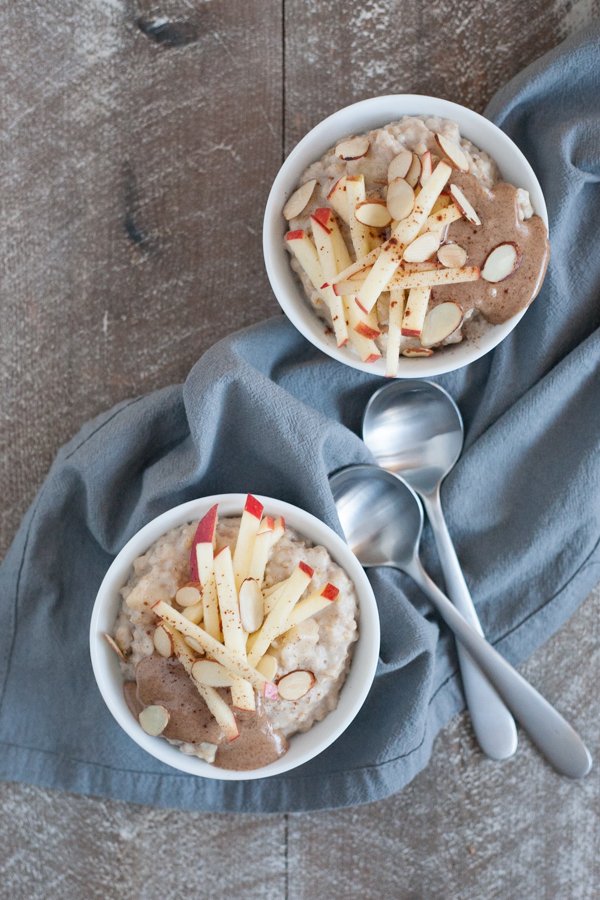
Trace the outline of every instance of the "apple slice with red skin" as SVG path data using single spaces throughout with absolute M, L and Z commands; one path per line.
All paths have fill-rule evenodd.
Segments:
M 281 537 L 282 537 L 286 530 L 285 520 L 283 516 L 279 516 L 279 517 L 275 519 L 274 524 L 271 547 L 273 547 Z
M 461 325 L 463 318 L 463 309 L 453 301 L 449 301 L 440 304 L 427 312 L 420 335 L 420 340 L 423 347 L 429 348 L 439 344 L 448 337 Z
M 214 557 L 214 568 L 225 646 L 228 650 L 238 655 L 242 660 L 246 660 L 246 637 L 241 621 L 240 608 L 230 549 L 227 545 Z M 232 688 L 232 698 L 234 706 L 241 709 L 252 711 L 256 708 L 254 693 L 250 685 L 245 682 L 236 684 Z M 249 516 L 261 515 L 263 506 L 249 494 L 245 509 Z M 242 524 L 237 538 L 241 534 Z
M 190 552 L 190 582 L 200 582 L 198 570 L 196 547 L 197 543 L 210 543 L 214 550 L 217 521 L 218 505 L 214 505 L 199 522 L 192 542 L 192 546 Z
M 297 701 L 307 694 L 315 684 L 315 678 L 313 673 L 307 670 L 297 670 L 283 676 L 278 682 L 279 695 L 283 700 L 292 701 Z
M 329 193 L 327 198 L 332 207 L 344 222 L 348 225 L 349 221 L 348 201 L 346 187 L 346 176 L 342 176 L 335 184 Z
M 268 615 L 261 629 L 253 635 L 252 645 L 248 653 L 248 661 L 251 666 L 255 665 L 267 651 L 270 644 L 280 632 L 281 625 L 286 621 L 291 611 L 312 579 L 314 570 L 301 560 L 290 576 L 278 602 Z
M 446 158 L 455 168 L 464 173 L 469 173 L 469 164 L 466 156 L 460 146 L 438 133 L 435 136 L 436 143 Z
M 431 292 L 431 288 L 426 287 L 424 288 L 414 288 L 410 289 L 407 297 L 401 331 L 402 335 L 408 337 L 420 337 L 428 305 Z
M 512 275 L 519 266 L 522 256 L 522 252 L 518 244 L 514 242 L 503 242 L 495 247 L 488 255 L 481 270 L 481 278 L 492 283 L 499 283 Z
M 264 506 L 250 494 L 248 493 L 240 524 L 233 559 L 233 566 L 236 589 L 238 590 L 243 580 L 247 577 L 256 538 L 260 525 Z

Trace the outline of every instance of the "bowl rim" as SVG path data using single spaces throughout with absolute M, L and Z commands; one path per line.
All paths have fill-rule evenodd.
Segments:
M 353 133 L 359 134 L 398 120 L 404 115 L 437 115 L 457 122 L 462 135 L 495 160 L 504 179 L 529 191 L 535 213 L 540 216 L 548 229 L 548 214 L 541 186 L 528 160 L 510 137 L 488 119 L 465 106 L 428 95 L 414 94 L 387 94 L 366 99 L 342 108 L 320 122 L 301 139 L 285 160 L 274 181 L 266 204 L 263 222 L 263 254 L 268 277 L 275 296 L 285 314 L 306 339 L 333 359 L 366 373 L 385 376 L 385 356 L 374 363 L 363 363 L 351 348 L 338 348 L 332 335 L 325 335 L 324 325 L 311 308 L 299 280 L 289 264 L 289 255 L 284 246 L 285 222 L 281 213 L 285 201 L 295 188 L 302 173 L 310 163 L 316 161 L 341 138 Z M 396 378 L 432 377 L 456 370 L 475 361 L 495 348 L 511 332 L 526 313 L 526 308 L 503 324 L 489 327 L 481 337 L 450 346 L 441 354 L 425 358 L 412 359 L 400 358 Z
M 358 713 L 367 697 L 374 678 L 379 656 L 380 629 L 377 605 L 372 588 L 364 570 L 346 543 L 330 527 L 313 515 L 289 503 L 258 494 L 253 495 L 263 504 L 267 513 L 276 516 L 283 515 L 288 525 L 315 544 L 324 546 L 332 557 L 346 572 L 354 584 L 359 601 L 359 638 L 353 645 L 353 660 L 339 696 L 338 706 L 305 732 L 290 737 L 290 749 L 283 757 L 260 769 L 245 771 L 219 769 L 193 756 L 188 756 L 162 738 L 148 736 L 135 720 L 125 703 L 122 688 L 124 680 L 117 656 L 104 638 L 104 632 L 111 630 L 121 605 L 119 590 L 130 576 L 133 560 L 170 529 L 199 518 L 217 503 L 221 517 L 241 515 L 248 494 L 224 493 L 196 499 L 169 509 L 150 521 L 129 540 L 113 560 L 99 588 L 91 616 L 89 636 L 92 667 L 99 690 L 112 715 L 124 731 L 141 747 L 155 758 L 180 771 L 210 779 L 240 781 L 269 777 L 293 770 L 321 753 L 344 732 Z

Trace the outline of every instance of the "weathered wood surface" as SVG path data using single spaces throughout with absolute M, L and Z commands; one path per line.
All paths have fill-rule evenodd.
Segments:
M 118 401 L 183 379 L 202 351 L 226 333 L 279 311 L 264 274 L 260 232 L 264 202 L 283 156 L 313 124 L 343 105 L 376 94 L 403 91 L 436 94 L 482 110 L 498 86 L 600 11 L 598 0 L 483 0 L 349 0 L 344 4 L 329 0 L 55 0 L 23 0 L 3 6 L 4 43 L 0 68 L 0 305 L 0 555 L 4 554 L 57 449 L 89 418 Z M 441 734 L 430 767 L 396 798 L 355 810 L 299 816 L 235 817 L 155 810 L 10 784 L 0 784 L 0 898 L 171 898 L 234 895 L 264 900 L 391 897 L 408 900 L 517 898 L 590 900 L 598 895 L 598 773 L 577 785 L 557 778 L 523 740 L 518 757 L 501 767 L 481 758 L 464 715 Z M 598 595 L 596 591 L 568 625 L 526 664 L 526 672 L 579 727 L 592 746 L 598 744 Z

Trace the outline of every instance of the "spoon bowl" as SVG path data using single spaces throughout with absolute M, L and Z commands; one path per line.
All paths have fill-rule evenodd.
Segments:
M 401 567 L 411 565 L 419 544 L 423 525 L 423 513 L 421 505 L 413 490 L 396 476 L 380 468 L 367 465 L 358 465 L 338 472 L 330 478 L 330 484 L 340 521 L 349 546 L 364 567 L 379 566 Z
M 416 490 L 427 494 L 431 493 L 454 466 L 462 450 L 464 436 L 462 418 L 454 401 L 446 391 L 431 382 L 413 379 L 395 381 L 376 392 L 371 398 L 365 410 L 363 424 L 363 439 L 381 467 L 393 472 L 399 472 L 408 484 Z

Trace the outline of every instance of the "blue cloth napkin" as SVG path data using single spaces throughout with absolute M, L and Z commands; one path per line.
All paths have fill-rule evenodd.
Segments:
M 4 778 L 155 805 L 208 810 L 266 812 L 297 811 L 364 803 L 395 793 L 426 765 L 436 733 L 464 705 L 453 642 L 416 588 L 401 574 L 381 569 L 370 574 L 379 605 L 383 634 L 377 678 L 362 711 L 347 732 L 322 755 L 301 768 L 277 778 L 238 783 L 204 780 L 177 772 L 151 758 L 123 733 L 104 705 L 92 675 L 86 634 L 97 588 L 113 557 L 135 532 L 162 511 L 190 499 L 224 491 L 250 491 L 278 497 L 306 509 L 340 530 L 326 477 L 338 467 L 371 460 L 359 436 L 363 406 L 383 381 L 335 363 L 307 343 L 282 316 L 226 338 L 204 355 L 183 384 L 124 403 L 90 423 L 60 452 L 0 569 L 0 775 Z M 522 660 L 561 626 L 600 577 L 599 435 L 600 275 L 600 70 L 598 64 L 599 26 L 559 47 L 517 77 L 493 101 L 487 113 L 518 143 L 535 167 L 549 205 L 552 258 L 543 290 L 518 327 L 497 349 L 467 368 L 437 379 L 457 399 L 466 423 L 465 453 L 443 487 L 443 500 L 453 538 L 487 636 L 513 664 Z M 423 561 L 434 577 L 440 577 L 430 534 L 424 534 Z

